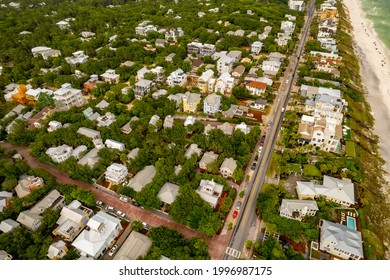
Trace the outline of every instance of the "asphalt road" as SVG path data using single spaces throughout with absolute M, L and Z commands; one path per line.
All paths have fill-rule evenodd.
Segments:
M 248 236 L 249 229 L 258 223 L 256 212 L 256 201 L 265 180 L 266 174 L 272 154 L 281 126 L 292 88 L 294 79 L 297 71 L 299 60 L 303 52 L 304 46 L 306 42 L 315 6 L 315 0 L 313 0 L 310 7 L 307 11 L 306 21 L 301 34 L 299 42 L 294 53 L 290 58 L 290 62 L 282 79 L 282 83 L 279 89 L 279 96 L 276 100 L 269 118 L 270 122 L 269 128 L 262 152 L 259 159 L 260 163 L 256 169 L 241 210 L 238 216 L 237 221 L 227 248 L 225 252 L 224 259 L 234 259 L 238 258 L 243 250 L 245 242 Z

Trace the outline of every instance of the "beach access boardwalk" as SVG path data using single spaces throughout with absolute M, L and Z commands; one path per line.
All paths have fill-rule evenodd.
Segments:
M 21 155 L 31 168 L 37 168 L 44 169 L 55 177 L 57 182 L 61 184 L 71 184 L 93 192 L 95 199 L 103 202 L 108 205 L 114 206 L 118 210 L 126 214 L 132 221 L 136 220 L 143 221 L 154 227 L 165 226 L 172 229 L 175 229 L 184 235 L 188 239 L 195 237 L 199 237 L 206 241 L 209 247 L 209 253 L 212 260 L 219 260 L 223 259 L 227 244 L 231 236 L 231 231 L 227 231 L 225 235 L 217 235 L 213 237 L 208 237 L 203 234 L 188 228 L 169 219 L 169 216 L 161 215 L 157 215 L 150 211 L 145 210 L 128 203 L 122 201 L 117 197 L 111 194 L 102 191 L 90 184 L 70 178 L 67 174 L 61 171 L 56 167 L 40 162 L 35 158 L 30 155 L 30 151 L 27 147 L 15 146 L 8 143 L 0 143 L 0 146 L 7 150 L 16 150 Z

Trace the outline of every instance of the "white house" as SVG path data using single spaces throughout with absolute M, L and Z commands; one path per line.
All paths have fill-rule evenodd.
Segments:
M 264 110 L 267 103 L 267 101 L 262 99 L 256 99 L 255 102 L 253 102 L 250 106 L 255 109 L 262 110 Z
M 128 174 L 128 170 L 127 167 L 121 164 L 115 163 L 114 163 L 109 166 L 108 166 L 106 171 L 105 174 L 105 179 L 111 183 L 115 184 L 119 184 L 123 182 L 126 178 Z
M 289 8 L 296 11 L 303 11 L 305 6 L 305 2 L 303 1 L 289 0 L 288 3 Z
M 262 82 L 254 81 L 253 81 L 249 83 L 244 86 L 250 91 L 252 95 L 256 95 L 259 96 L 265 93 L 267 86 L 267 84 Z
M 339 179 L 324 175 L 323 181 L 323 185 L 317 185 L 312 182 L 308 182 L 298 181 L 296 188 L 299 199 L 314 199 L 318 197 L 323 197 L 328 200 L 335 202 L 344 206 L 348 207 L 356 203 L 355 190 L 354 184 L 349 180 L 345 178 Z
M 56 90 L 54 93 L 53 99 L 55 104 L 58 109 L 69 109 L 74 106 L 80 106 L 84 105 L 85 101 L 85 100 L 82 95 L 81 90 L 72 88 L 70 83 L 66 83 L 62 85 L 60 89 Z
M 281 66 L 281 62 L 277 61 L 263 61 L 262 66 L 262 70 L 264 73 L 269 75 L 276 76 Z
M 190 158 L 193 154 L 198 154 L 196 155 L 200 156 L 202 152 L 202 149 L 198 147 L 198 145 L 194 143 L 190 145 L 187 149 L 185 155 L 186 158 Z
M 155 177 L 157 171 L 155 167 L 152 165 L 144 167 L 141 171 L 140 171 L 129 181 L 128 186 L 135 190 L 134 191 L 138 192 L 142 190 L 146 185 L 152 182 L 154 177 Z
M 331 221 L 321 220 L 320 223 L 320 241 L 319 239 L 320 250 L 328 253 L 341 259 L 347 260 L 351 259 L 356 260 L 363 259 L 364 257 L 362 239 L 361 233 L 342 224 L 330 222 Z
M 161 188 L 159 192 L 158 193 L 158 198 L 164 203 L 169 205 L 173 203 L 178 195 L 179 195 L 179 186 L 175 184 L 168 182 L 166 182 Z
M 52 147 L 47 150 L 46 153 L 54 162 L 59 163 L 60 163 L 68 159 L 72 156 L 73 152 L 73 148 L 65 144 L 57 147 Z
M 111 139 L 106 139 L 105 144 L 107 148 L 116 149 L 120 151 L 126 150 L 125 149 L 125 144 L 121 142 Z
M 235 126 L 235 131 L 239 130 L 243 132 L 245 134 L 249 134 L 250 130 L 250 127 L 243 122 Z
M 182 86 L 182 87 L 186 84 L 187 80 L 187 76 L 183 71 L 181 68 L 178 69 L 170 74 L 167 79 L 167 82 L 168 86 L 172 87 L 175 86 Z
M 104 252 L 109 246 L 112 242 L 119 234 L 122 229 L 120 220 L 102 211 L 100 211 L 89 220 L 87 224 L 88 229 L 83 230 L 81 233 L 72 244 L 82 256 L 87 257 L 91 257 L 95 259 L 103 255 Z
M 46 60 L 51 57 L 57 57 L 61 55 L 61 53 L 59 50 L 55 50 L 48 47 L 43 46 L 39 46 L 37 47 L 33 47 L 31 51 L 34 57 L 37 57 L 42 56 L 43 59 Z
M 215 92 L 219 92 L 223 94 L 229 94 L 232 92 L 234 85 L 235 84 L 234 79 L 229 73 L 225 72 L 218 78 L 217 78 L 214 89 Z
M 307 200 L 287 199 L 283 199 L 279 210 L 280 216 L 290 219 L 301 221 L 304 217 L 308 215 L 311 216 L 315 216 L 318 209 L 317 203 L 314 201 Z
M 149 92 L 153 86 L 153 82 L 150 80 L 144 79 L 140 79 L 134 86 L 134 90 L 135 98 L 139 100 L 141 100 L 143 96 Z
M 259 41 L 256 41 L 252 43 L 251 48 L 251 53 L 256 54 L 256 55 L 260 53 L 262 49 L 263 43 Z
M 223 185 L 217 183 L 212 180 L 206 180 L 202 179 L 200 183 L 200 185 L 196 191 L 200 196 L 201 198 L 207 202 L 214 208 L 216 207 L 220 198 L 222 194 L 223 189 Z
M 184 126 L 187 127 L 188 125 L 192 125 L 195 124 L 196 120 L 196 117 L 194 116 L 187 116 L 186 121 L 185 119 Z
M 219 73 L 231 73 L 233 69 L 233 67 L 234 59 L 231 57 L 226 55 L 222 57 L 217 61 L 217 69 Z
M 109 69 L 104 73 L 101 75 L 100 75 L 103 81 L 108 83 L 111 84 L 115 84 L 119 83 L 120 74 L 116 74 L 115 70 Z
M 218 154 L 216 154 L 212 151 L 208 151 L 210 152 L 205 152 L 201 159 L 199 163 L 199 168 L 205 170 L 207 170 L 207 165 L 213 162 L 218 158 Z
M 209 114 L 213 115 L 219 111 L 221 103 L 221 96 L 217 94 L 213 93 L 211 94 L 209 94 L 204 100 L 203 110 L 205 114 Z
M 84 63 L 88 60 L 89 56 L 85 55 L 83 51 L 78 51 L 73 53 L 73 56 L 69 57 L 66 57 L 65 59 L 69 65 L 70 64 L 71 66 L 75 66 L 75 65 Z
M 237 167 L 237 165 L 236 161 L 232 158 L 225 158 L 221 166 L 220 167 L 220 172 L 222 176 L 226 178 L 231 177 Z
M 77 131 L 77 133 L 81 134 L 89 138 L 94 139 L 101 139 L 100 132 L 89 128 L 84 127 L 80 127 Z
M 65 256 L 68 251 L 68 249 L 64 241 L 60 240 L 58 242 L 52 243 L 49 247 L 47 257 L 53 260 L 60 259 L 61 259 Z
M 48 125 L 47 131 L 50 132 L 54 131 L 62 127 L 62 124 L 60 122 L 56 121 L 52 120 L 54 121 L 50 121 Z

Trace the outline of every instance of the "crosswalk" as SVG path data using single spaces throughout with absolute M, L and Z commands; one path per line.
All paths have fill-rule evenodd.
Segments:
M 240 257 L 241 253 L 241 252 L 232 248 L 229 247 L 228 246 L 225 252 L 225 254 L 226 254 L 230 256 L 234 257 L 238 259 Z

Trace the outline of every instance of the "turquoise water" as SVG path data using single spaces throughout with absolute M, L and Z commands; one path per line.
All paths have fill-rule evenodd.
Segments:
M 362 7 L 366 14 L 366 16 L 373 24 L 373 28 L 375 32 L 378 36 L 381 41 L 386 45 L 387 49 L 390 49 L 390 35 L 389 31 L 390 27 L 390 0 L 360 0 Z
M 355 219 L 351 217 L 347 217 L 347 226 L 351 229 L 356 230 L 356 223 Z

